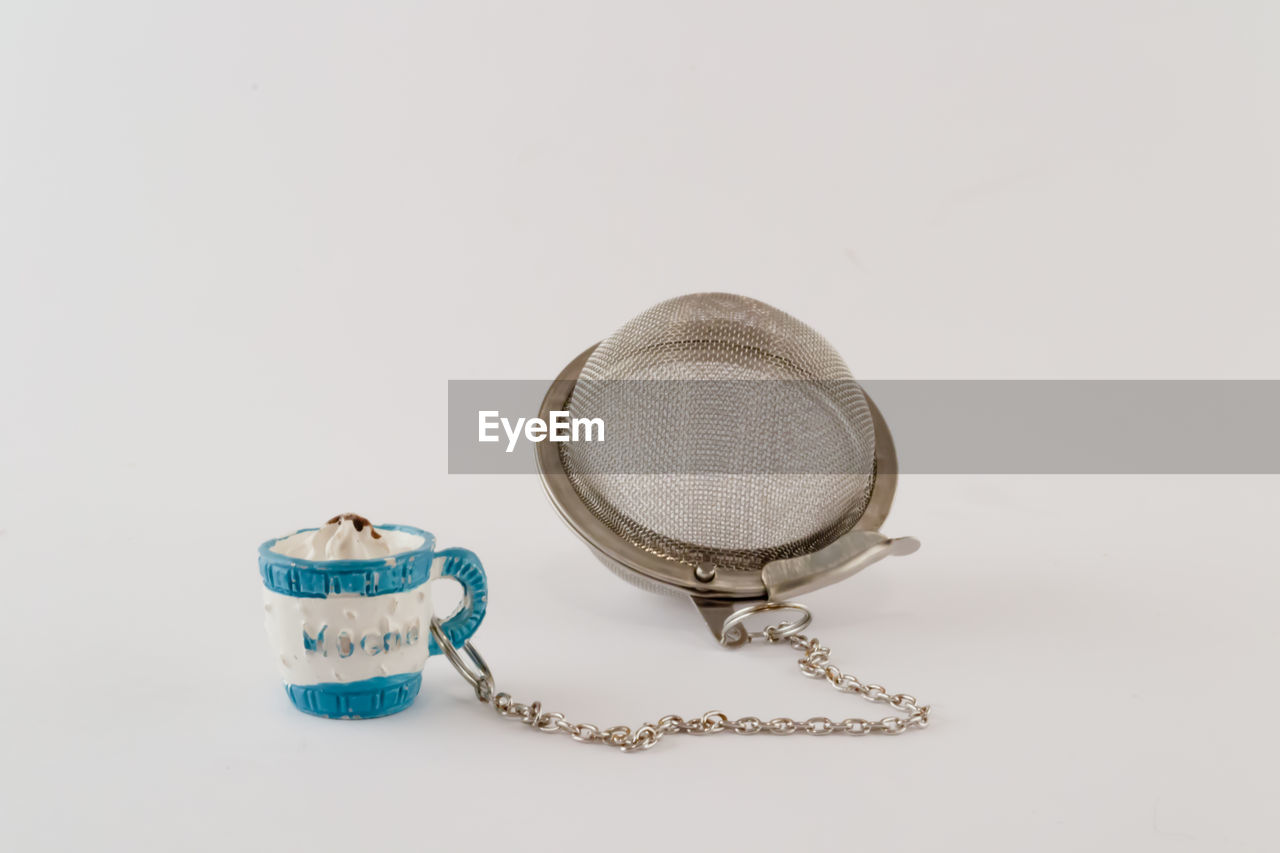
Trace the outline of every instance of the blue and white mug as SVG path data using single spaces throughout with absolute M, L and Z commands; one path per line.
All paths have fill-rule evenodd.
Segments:
M 429 655 L 441 654 L 428 628 L 432 617 L 431 582 L 444 577 L 456 579 L 464 589 L 460 607 L 441 627 L 454 646 L 460 646 L 476 632 L 487 610 L 487 584 L 484 569 L 474 553 L 461 547 L 434 551 L 435 537 L 427 531 L 404 525 L 379 525 L 376 529 L 401 531 L 423 539 L 419 547 L 385 557 L 367 559 L 311 560 L 287 556 L 271 549 L 286 536 L 264 542 L 259 549 L 259 567 L 264 586 L 266 625 L 289 698 L 299 710 L 322 717 L 348 719 L 380 717 L 408 708 L 420 690 L 422 669 Z

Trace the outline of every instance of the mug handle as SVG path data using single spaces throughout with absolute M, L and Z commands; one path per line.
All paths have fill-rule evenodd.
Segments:
M 459 582 L 463 590 L 462 600 L 458 608 L 441 626 L 445 635 L 454 647 L 459 647 L 475 633 L 484 617 L 487 607 L 487 579 L 479 558 L 470 550 L 463 548 L 448 548 L 435 552 L 428 582 L 445 577 L 452 578 Z M 432 635 L 428 648 L 429 655 L 441 654 L 441 649 Z

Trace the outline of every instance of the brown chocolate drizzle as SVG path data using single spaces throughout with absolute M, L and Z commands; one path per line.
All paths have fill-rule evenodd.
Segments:
M 361 532 L 366 525 L 370 527 L 372 538 L 377 539 L 382 536 L 368 519 L 357 514 L 351 513 L 344 513 L 335 516 L 327 521 L 326 524 L 332 524 L 347 520 L 351 521 L 357 532 Z

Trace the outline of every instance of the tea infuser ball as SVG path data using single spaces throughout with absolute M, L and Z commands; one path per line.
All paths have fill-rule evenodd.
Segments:
M 878 532 L 891 504 L 897 476 L 895 449 L 884 419 L 829 342 L 800 320 L 755 299 L 722 292 L 675 297 L 648 309 L 572 361 L 552 385 L 541 406 L 543 420 L 560 410 L 575 420 L 602 423 L 603 441 L 540 442 L 536 454 L 543 483 L 559 513 L 610 570 L 637 587 L 692 598 L 720 642 L 736 646 L 748 640 L 742 615 L 788 605 L 782 601 L 844 579 L 887 555 L 912 553 L 919 545 L 914 538 L 891 539 Z

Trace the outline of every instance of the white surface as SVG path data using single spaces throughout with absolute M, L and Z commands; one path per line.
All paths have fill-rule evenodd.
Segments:
M 635 592 L 599 568 L 556 518 L 533 478 L 448 477 L 442 407 L 448 378 L 550 377 L 580 350 L 653 301 L 688 290 L 732 289 L 769 301 L 818 327 L 863 377 L 1276 378 L 1280 214 L 1280 28 L 1274 3 L 719 3 L 565 4 L 136 3 L 7 2 L 0 12 L 0 558 L 7 604 L 0 734 L 0 845 L 9 850 L 662 849 L 879 850 L 1265 849 L 1275 800 L 1276 478 L 907 477 L 886 532 L 920 535 L 926 547 L 813 597 L 816 630 L 847 669 L 934 703 L 936 725 L 900 739 L 675 739 L 635 758 L 532 733 L 481 708 L 442 660 L 428 661 L 423 695 L 408 713 L 363 724 L 309 719 L 287 704 L 262 629 L 254 550 L 262 540 L 344 510 L 417 525 L 481 554 L 492 582 L 491 611 L 476 639 L 507 690 L 599 725 L 721 708 L 732 714 L 861 715 L 877 710 L 797 676 L 788 650 L 721 651 L 686 605 Z

